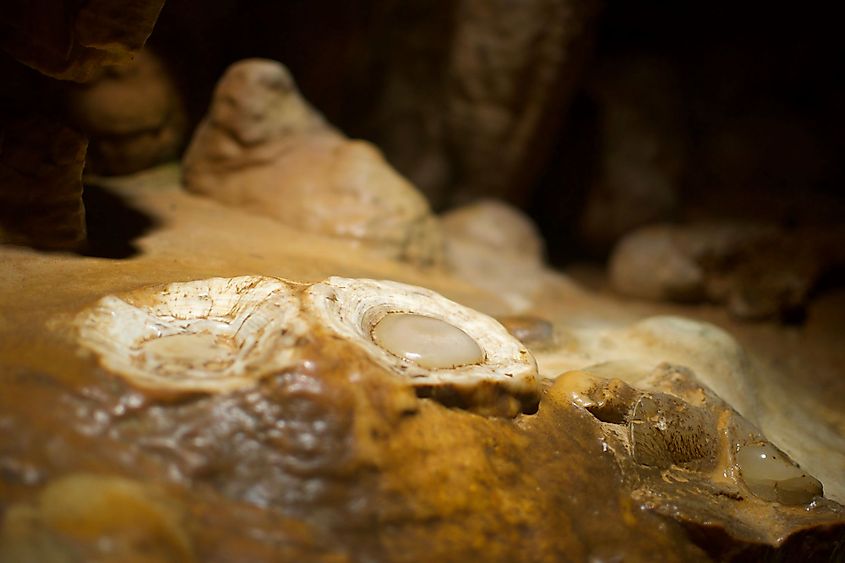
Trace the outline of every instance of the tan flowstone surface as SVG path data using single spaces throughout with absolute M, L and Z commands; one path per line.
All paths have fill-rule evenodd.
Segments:
M 113 197 L 112 221 L 120 225 L 127 208 L 150 218 L 149 229 L 127 244 L 138 249 L 134 257 L 112 258 L 41 252 L 14 246 L 0 246 L 0 430 L 0 556 L 19 561 L 62 561 L 62 554 L 123 559 L 154 543 L 156 557 L 207 561 L 300 559 L 317 560 L 455 561 L 482 555 L 489 561 L 590 560 L 687 561 L 743 555 L 812 558 L 830 557 L 845 534 L 845 512 L 828 498 L 842 498 L 842 420 L 833 399 L 814 412 L 812 389 L 800 397 L 744 354 L 731 337 L 710 326 L 672 318 L 646 316 L 679 310 L 630 304 L 581 289 L 569 279 L 532 264 L 532 283 L 516 280 L 507 296 L 506 266 L 486 273 L 485 290 L 443 268 L 420 268 L 388 259 L 358 242 L 303 233 L 278 222 L 187 193 L 180 187 L 178 167 L 162 167 L 131 177 L 96 182 Z M 313 284 L 329 277 L 388 279 L 426 287 L 462 304 L 495 316 L 532 315 L 553 322 L 555 342 L 535 351 L 544 388 L 538 412 L 513 418 L 484 416 L 422 397 L 350 342 L 317 330 L 301 339 L 296 366 L 268 375 L 253 387 L 216 394 L 176 395 L 133 388 L 80 347 L 74 319 L 102 298 L 178 282 L 246 275 L 266 276 Z M 824 484 L 826 497 L 795 507 L 756 498 L 743 484 L 734 461 L 736 444 L 764 439 L 763 434 Z M 659 421 L 667 405 L 687 405 L 686 425 L 720 436 L 717 448 L 678 449 Z M 586 370 L 611 397 L 617 417 L 574 400 L 566 379 L 551 380 L 569 370 Z M 643 435 L 662 449 L 657 457 L 631 445 Z M 75 526 L 59 514 L 70 511 L 90 515 Z M 623 385 L 604 386 L 616 377 L 636 389 L 636 401 Z M 653 401 L 653 420 L 642 414 L 643 401 Z M 132 531 L 118 525 L 131 519 L 144 523 Z

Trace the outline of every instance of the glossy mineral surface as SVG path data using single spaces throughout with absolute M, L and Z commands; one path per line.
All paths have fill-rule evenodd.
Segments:
M 439 319 L 421 315 L 402 313 L 393 313 L 385 316 L 373 328 L 372 335 L 375 342 L 393 354 L 431 369 L 449 368 L 478 363 L 484 361 L 484 354 L 475 341 L 458 327 Z
M 737 453 L 737 460 L 744 482 L 755 495 L 766 500 L 798 505 L 808 503 L 822 494 L 822 487 L 818 480 L 809 475 L 789 460 L 785 455 L 770 444 L 761 443 L 745 445 Z

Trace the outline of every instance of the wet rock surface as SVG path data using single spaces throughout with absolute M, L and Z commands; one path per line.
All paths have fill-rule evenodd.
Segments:
M 80 400 L 75 417 L 72 410 L 59 413 L 68 430 L 53 438 L 53 451 L 64 450 L 61 458 L 31 459 L 48 483 L 51 476 L 98 466 L 100 491 L 114 478 L 103 474 L 123 474 L 167 488 L 173 501 L 191 509 L 181 528 L 168 527 L 169 533 L 188 537 L 190 549 L 202 558 L 213 546 L 238 541 L 242 553 L 260 553 L 266 541 L 292 550 L 297 526 L 281 526 L 261 537 L 252 521 L 239 521 L 239 506 L 262 508 L 263 528 L 284 519 L 296 520 L 322 538 L 322 545 L 299 546 L 301 556 L 312 558 L 327 550 L 345 553 L 352 559 L 419 560 L 435 556 L 451 561 L 480 552 L 494 560 L 514 560 L 532 552 L 536 558 L 571 556 L 582 559 L 612 543 L 629 556 L 643 559 L 656 551 L 701 559 L 701 552 L 684 544 L 680 530 L 643 511 L 622 508 L 625 498 L 599 494 L 600 488 L 616 486 L 618 477 L 591 430 L 571 432 L 572 414 L 553 407 L 529 429 L 520 428 L 522 423 L 482 418 L 411 397 L 374 373 L 352 371 L 347 364 L 331 376 L 324 349 L 311 372 L 296 370 L 269 380 L 251 392 L 224 397 L 198 398 L 180 405 L 149 402 L 120 417 L 113 413 L 125 392 L 116 387 L 96 399 Z M 210 503 L 230 515 L 198 536 L 194 531 L 199 524 L 190 512 Z M 19 425 L 24 408 L 11 405 L 25 388 L 7 387 L 4 403 L 5 420 Z M 108 521 L 116 505 L 87 505 L 89 517 Z M 27 487 L 15 486 L 4 478 L 3 499 L 26 498 Z M 84 550 L 94 549 L 91 537 L 72 530 L 63 532 Z M 18 462 L 24 445 L 16 441 L 3 452 L 6 462 Z M 587 454 L 585 467 L 566 469 L 572 457 Z M 86 427 L 85 415 L 99 414 L 99 428 Z M 550 445 L 556 429 L 568 428 L 554 450 Z M 106 441 L 112 446 L 91 452 L 90 445 Z M 207 535 L 219 537 L 208 546 L 198 543 Z M 582 505 L 592 507 L 575 519 Z M 616 524 L 606 528 L 609 514 Z M 533 450 L 533 464 L 524 462 Z M 536 495 L 537 487 L 550 493 Z M 168 543 L 156 541 L 162 550 Z
M 403 382 L 344 341 L 311 333 L 296 363 L 264 376 L 252 386 L 223 393 L 162 394 L 136 387 L 81 350 L 72 319 L 104 297 L 180 281 L 255 272 L 313 283 L 340 272 L 358 277 L 392 278 L 438 290 L 456 301 L 488 312 L 506 307 L 503 298 L 438 271 L 421 271 L 360 248 L 291 229 L 285 225 L 185 193 L 178 185 L 177 170 L 164 170 L 109 187 L 160 225 L 135 241 L 141 253 L 131 260 L 106 260 L 4 247 L 0 297 L 0 506 L 4 553 L 31 555 L 33 546 L 54 545 L 57 557 L 99 555 L 104 547 L 91 538 L 110 535 L 116 554 L 152 540 L 158 554 L 212 561 L 292 559 L 326 561 L 381 560 L 574 560 L 605 559 L 689 561 L 765 556 L 827 561 L 838 552 L 845 524 L 841 506 L 816 495 L 808 504 L 792 505 L 761 499 L 743 485 L 741 475 L 719 473 L 718 468 L 736 468 L 728 456 L 726 433 L 756 443 L 769 440 L 824 484 L 824 495 L 837 494 L 835 466 L 825 475 L 787 445 L 789 428 L 805 443 L 815 440 L 813 420 L 798 418 L 800 409 L 767 402 L 767 381 L 756 382 L 737 345 L 726 335 L 693 321 L 608 317 L 600 302 L 561 283 L 544 285 L 527 326 L 553 325 L 555 338 L 535 348 L 544 387 L 537 413 L 508 418 L 484 416 L 418 396 Z M 593 375 L 622 383 L 600 387 L 591 411 L 562 390 L 563 373 L 622 357 L 640 358 L 645 368 L 607 365 Z M 85 490 L 95 474 L 100 494 L 79 494 L 50 510 L 56 491 Z M 54 512 L 87 512 L 87 524 L 69 528 Z M 765 418 L 773 410 L 790 413 L 782 427 Z M 640 422 L 634 443 L 648 446 L 628 451 L 632 422 Z M 128 536 L 115 524 L 128 518 L 139 523 Z M 732 408 L 766 424 L 744 426 Z M 823 465 L 837 461 L 834 449 L 815 460 Z M 128 502 L 110 503 L 96 500 L 113 493 Z M 30 560 L 51 560 L 39 551 Z M 729 407 L 706 389 L 717 391 Z
M 680 522 L 700 540 L 699 545 L 711 555 L 721 559 L 744 557 L 756 558 L 772 552 L 772 544 L 789 544 L 785 539 L 792 534 L 799 537 L 820 518 L 836 528 L 842 525 L 843 507 L 823 498 L 820 483 L 806 476 L 801 495 L 791 498 L 783 497 L 776 503 L 765 487 L 776 491 L 775 479 L 784 478 L 783 484 L 789 484 L 786 476 L 774 471 L 763 487 L 749 480 L 743 452 L 767 441 L 757 429 L 697 381 L 691 369 L 662 363 L 632 387 L 618 379 L 606 379 L 615 370 L 611 364 L 591 373 L 590 369 L 562 374 L 549 393 L 567 396 L 600 421 L 608 448 L 617 458 L 632 488 L 632 498 Z M 835 557 L 837 547 L 822 555 L 808 546 L 808 557 Z M 794 544 L 783 550 L 785 554 L 797 555 Z M 789 460 L 797 475 L 803 473 Z M 725 536 L 733 538 L 733 542 L 724 542 Z

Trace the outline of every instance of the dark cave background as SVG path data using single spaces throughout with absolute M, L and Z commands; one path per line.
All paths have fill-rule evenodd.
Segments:
M 840 72 L 845 46 L 839 38 L 833 4 L 814 3 L 797 7 L 711 1 L 680 3 L 608 1 L 601 7 L 586 60 L 577 78 L 578 85 L 566 112 L 550 126 L 549 146 L 535 175 L 504 195 L 533 216 L 547 241 L 550 258 L 558 266 L 577 259 L 603 259 L 621 234 L 651 221 L 684 221 L 715 218 L 773 222 L 783 225 L 836 225 L 845 217 L 843 191 L 843 85 Z M 410 52 L 409 64 L 428 68 L 420 73 L 433 77 L 449 43 L 430 36 L 432 30 L 442 29 L 444 39 L 453 23 L 448 2 L 328 1 L 251 2 L 217 1 L 211 7 L 198 0 L 168 0 L 147 45 L 164 56 L 185 94 L 192 125 L 206 110 L 213 86 L 228 65 L 241 58 L 261 56 L 280 60 L 291 70 L 306 98 L 347 134 L 379 143 L 391 159 L 391 121 L 377 116 L 392 58 Z M 656 177 L 663 183 L 661 194 L 642 186 L 641 193 L 623 195 L 625 180 L 601 188 L 603 169 L 614 166 L 607 145 L 634 145 L 653 142 L 652 156 L 634 158 L 627 166 L 631 184 L 642 185 Z M 626 119 L 608 125 L 603 119 L 608 104 L 621 104 L 636 115 L 636 131 L 625 133 Z M 428 194 L 437 210 L 452 206 L 454 194 Z M 584 220 L 591 204 L 597 220 Z

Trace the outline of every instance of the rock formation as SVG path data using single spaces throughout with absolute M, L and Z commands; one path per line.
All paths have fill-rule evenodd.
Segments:
M 85 241 L 85 218 L 82 200 L 82 171 L 84 166 L 87 141 L 82 134 L 59 121 L 37 116 L 0 120 L 0 209 L 0 243 L 5 242 L 50 249 L 76 249 Z
M 389 256 L 424 264 L 439 263 L 441 252 L 439 229 L 424 198 L 386 163 L 378 150 L 367 142 L 349 140 L 328 124 L 300 95 L 286 69 L 278 63 L 266 60 L 247 60 L 233 65 L 218 83 L 208 115 L 199 127 L 184 158 L 184 183 L 188 190 L 274 219 L 309 232 L 359 241 L 379 249 Z
M 576 86 L 580 69 L 587 55 L 599 4 L 590 0 L 531 0 L 517 3 L 462 0 L 458 2 L 403 2 L 391 7 L 389 22 L 400 21 L 408 23 L 388 28 L 381 41 L 396 47 L 386 56 L 382 90 L 373 116 L 363 126 L 384 149 L 389 159 L 421 189 L 438 208 L 482 197 L 496 197 L 513 201 L 525 198 L 547 157 L 561 117 Z
M 88 141 L 63 111 L 62 85 L 4 57 L 0 59 L 0 72 L 4 77 L 0 89 L 0 191 L 0 241 L 56 249 L 80 249 L 86 239 L 81 177 Z M 100 0 L 73 2 L 62 0 L 48 0 L 44 2 L 14 2 L 0 10 L 0 48 L 18 61 L 51 78 L 82 82 L 89 81 L 103 72 L 106 66 L 129 63 L 150 34 L 164 0 L 134 0 L 127 2 Z
M 621 240 L 610 259 L 610 274 L 613 287 L 622 294 L 648 299 L 687 302 L 707 301 L 725 304 L 731 313 L 740 318 L 750 319 L 791 318 L 802 314 L 811 291 L 824 273 L 835 269 L 845 262 L 842 242 L 845 234 L 836 230 L 797 229 L 791 232 L 773 225 L 721 222 L 682 226 L 656 225 L 637 230 Z
M 224 76 L 183 163 L 132 176 L 92 178 L 103 197 L 88 200 L 102 237 L 123 237 L 136 253 L 127 261 L 5 245 L 0 254 L 0 562 L 43 563 L 74 561 L 316 561 L 589 561 L 836 560 L 845 542 L 845 382 L 840 376 L 845 354 L 834 333 L 808 316 L 807 330 L 780 332 L 748 323 L 733 323 L 737 338 L 713 324 L 676 316 L 692 309 L 626 301 L 582 289 L 544 264 L 545 245 L 530 219 L 506 204 L 484 199 L 435 219 L 423 198 L 366 142 L 348 140 L 302 99 L 284 67 L 267 59 L 236 63 Z M 443 83 L 414 85 L 415 67 L 390 85 L 392 95 L 439 93 L 403 134 L 411 153 L 421 141 L 419 173 L 434 184 L 458 186 L 456 198 L 521 188 L 550 139 L 540 133 L 566 97 L 566 81 L 592 0 L 528 0 L 520 2 L 438 1 L 436 12 L 456 15 L 441 37 Z M 843 263 L 841 237 L 804 232 L 793 241 L 782 228 L 735 226 L 657 227 L 630 235 L 614 257 L 615 282 L 629 292 L 660 299 L 727 301 L 737 316 L 781 314 L 803 300 L 825 263 Z M 21 20 L 35 29 L 30 64 L 66 78 L 101 76 L 74 99 L 75 116 L 96 139 L 99 170 L 108 174 L 157 160 L 175 128 L 170 96 L 161 81 L 142 91 L 135 79 L 157 76 L 155 65 L 100 75 L 99 64 L 140 47 L 138 30 L 124 31 L 128 19 L 148 27 L 160 3 L 132 1 L 118 9 L 108 0 L 71 4 L 46 2 L 66 9 L 35 13 L 27 3 L 0 15 L 1 41 L 27 37 Z M 86 139 L 60 119 L 29 111 L 0 120 L 0 239 L 32 246 L 67 249 L 82 241 L 81 181 Z M 811 331 L 825 333 L 825 354 L 800 346 Z M 749 334 L 769 338 L 760 358 L 748 353 Z M 159 103 L 109 104 L 137 95 Z M 731 326 L 732 318 L 711 306 L 717 324 Z M 413 129 L 431 125 L 431 138 Z M 135 222 L 144 228 L 107 228 Z
M 139 52 L 132 62 L 121 66 L 106 68 L 96 79 L 71 89 L 68 93 L 70 120 L 90 138 L 86 168 L 86 174 L 109 175 L 122 175 L 144 170 L 178 157 L 185 138 L 187 119 L 180 95 L 161 60 L 149 50 Z
M 82 82 L 92 79 L 106 66 L 128 63 L 144 44 L 152 30 L 165 0 L 132 0 L 125 2 L 110 0 L 94 0 L 81 3 L 64 0 L 48 0 L 40 3 L 16 2 L 0 12 L 0 47 L 15 58 L 49 76 L 63 80 Z
M 623 57 L 608 61 L 593 71 L 587 87 L 597 115 L 595 150 L 596 169 L 587 189 L 586 199 L 578 223 L 580 238 L 594 252 L 607 253 L 617 240 L 629 232 L 645 225 L 669 220 L 677 213 L 680 202 L 688 149 L 681 92 L 673 65 L 657 58 L 640 55 Z M 559 154 L 560 159 L 573 158 L 567 154 Z
M 515 274 L 512 291 L 490 291 L 439 270 L 422 270 L 328 237 L 315 237 L 283 223 L 193 196 L 180 188 L 177 170 L 160 169 L 158 175 L 103 181 L 103 186 L 155 221 L 156 227 L 136 242 L 141 252 L 132 260 L 107 260 L 0 247 L 5 276 L 0 276 L 0 468 L 0 560 L 45 561 L 71 554 L 88 559 L 149 553 L 186 560 L 432 560 L 606 559 L 687 561 L 762 556 L 823 560 L 832 556 L 845 527 L 841 470 L 845 451 L 825 435 L 840 417 L 824 421 L 752 364 L 732 337 L 709 325 L 665 316 L 641 321 L 576 289 L 532 260 L 542 275 L 534 292 L 523 292 Z M 445 310 L 405 308 L 409 287 L 364 301 L 326 292 L 320 322 L 303 331 L 295 322 L 313 303 L 274 297 L 274 287 L 308 291 L 336 273 L 354 278 L 393 279 L 433 289 L 458 303 L 485 312 L 508 310 L 510 295 L 520 294 L 527 317 L 505 322 L 537 360 L 540 408 L 533 415 L 478 409 L 484 403 L 452 401 L 399 374 L 407 335 L 389 341 L 365 330 L 352 340 L 336 329 L 380 306 L 430 316 Z M 736 446 L 784 452 L 786 467 L 767 468 L 737 455 Z M 786 468 L 800 481 L 784 496 L 759 487 L 762 479 Z M 463 307 L 452 307 L 444 318 L 488 352 L 482 333 L 462 323 Z M 507 364 L 485 356 L 499 383 L 509 380 Z M 84 322 L 97 312 L 108 313 L 109 321 Z M 446 383 L 463 385 L 455 369 Z M 108 332 L 115 321 L 127 321 L 117 333 Z M 373 344 L 393 355 L 372 355 Z M 479 391 L 474 400 L 494 398 Z
M 446 240 L 446 250 L 447 264 L 455 275 L 497 294 L 510 304 L 509 314 L 524 312 L 543 288 L 547 273 L 544 260 L 544 243 L 531 219 L 515 208 L 498 200 L 484 199 L 447 212 L 441 217 Z

